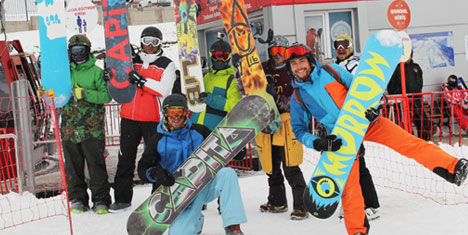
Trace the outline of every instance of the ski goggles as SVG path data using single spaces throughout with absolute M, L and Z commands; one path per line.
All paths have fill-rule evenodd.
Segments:
M 284 56 L 284 60 L 288 60 L 294 55 L 298 57 L 300 57 L 304 56 L 309 53 L 311 53 L 311 51 L 306 47 L 302 45 L 293 45 L 295 46 L 288 47 L 285 51 Z
M 231 54 L 230 52 L 222 51 L 211 51 L 209 56 L 215 60 L 220 61 L 226 61 L 230 59 L 231 58 Z
M 166 108 L 165 113 L 166 116 L 170 118 L 180 118 L 185 116 L 186 114 L 186 109 L 182 107 L 169 107 L 171 108 Z
M 159 38 L 150 36 L 146 36 L 141 38 L 141 43 L 146 46 L 150 45 L 154 47 L 156 47 L 160 45 L 161 44 L 161 40 Z
M 279 54 L 283 57 L 284 57 L 286 49 L 286 47 L 280 46 L 275 46 L 270 48 L 269 49 L 269 53 L 271 56 L 275 56 Z
M 69 48 L 70 54 L 73 56 L 83 56 L 87 54 L 88 52 L 87 46 L 83 45 L 74 45 Z
M 334 49 L 338 50 L 339 49 L 347 49 L 351 47 L 352 47 L 352 45 L 348 40 L 344 39 L 339 39 L 334 41 Z

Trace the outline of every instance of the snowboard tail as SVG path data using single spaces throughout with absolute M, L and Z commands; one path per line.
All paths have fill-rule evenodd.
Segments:
M 368 108 L 377 106 L 388 83 L 402 55 L 402 45 L 401 38 L 395 31 L 387 30 L 383 30 L 375 33 L 369 38 L 366 44 L 355 76 L 349 88 L 348 93 L 341 109 L 336 123 L 331 134 L 335 135 L 343 140 L 343 144 L 339 150 L 335 152 L 324 151 L 321 156 L 313 174 L 304 193 L 303 199 L 306 207 L 311 214 L 318 218 L 328 218 L 335 212 L 340 200 L 350 172 L 356 158 L 356 156 L 367 130 L 369 122 L 365 117 L 365 112 Z
M 239 101 L 215 129 L 190 156 L 175 172 L 176 182 L 173 186 L 169 187 L 161 186 L 129 216 L 127 223 L 127 230 L 129 234 L 149 234 L 154 235 L 163 234 L 170 225 L 184 210 L 201 191 L 215 176 L 217 172 L 227 165 L 236 154 L 263 129 L 271 122 L 270 107 L 263 97 L 252 95 L 244 98 Z

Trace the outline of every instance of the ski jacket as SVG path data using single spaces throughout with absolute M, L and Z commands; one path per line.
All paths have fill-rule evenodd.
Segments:
M 360 58 L 356 56 L 352 56 L 352 55 L 346 59 L 342 61 L 337 58 L 336 58 L 334 62 L 339 65 L 353 75 L 355 75 L 355 73 L 359 64 Z
M 142 88 L 138 88 L 135 97 L 131 103 L 123 104 L 121 108 L 120 117 L 137 121 L 146 121 L 159 122 L 161 119 L 161 107 L 164 96 L 165 97 L 171 93 L 175 80 L 175 65 L 170 59 L 162 55 L 163 52 L 151 55 L 141 52 L 134 58 L 133 62 L 134 70 L 143 77 L 148 79 Z
M 185 162 L 188 157 L 196 150 L 206 137 L 210 134 L 210 130 L 203 126 L 196 124 L 192 124 L 191 120 L 187 118 L 186 127 L 171 132 L 166 130 L 163 122 L 158 123 L 157 132 L 150 140 L 147 144 L 141 159 L 139 160 L 138 167 L 139 178 L 145 181 L 154 183 L 156 181 L 149 174 L 151 168 L 160 167 L 167 169 L 172 173 L 176 171 L 181 164 Z
M 240 92 L 237 87 L 235 76 L 235 71 L 232 65 L 228 69 L 216 71 L 212 70 L 204 76 L 204 82 L 205 90 L 208 94 L 206 102 L 206 109 L 200 113 L 192 113 L 192 122 L 204 125 L 212 131 L 224 117 L 235 105 L 242 97 Z
M 294 134 L 299 141 L 309 148 L 313 148 L 313 142 L 317 137 L 309 132 L 309 125 L 311 121 L 309 114 L 313 116 L 326 127 L 328 133 L 330 133 L 338 118 L 339 112 L 347 94 L 348 87 L 352 84 L 353 75 L 348 72 L 337 64 L 329 64 L 337 73 L 346 86 L 346 87 L 341 84 L 329 73 L 320 67 L 320 64 L 317 60 L 317 64 L 310 76 L 311 80 L 306 82 L 300 82 L 295 79 L 292 81 L 293 88 L 298 88 L 301 94 L 303 102 L 309 112 L 304 109 L 295 95 L 292 96 L 290 105 L 291 109 L 291 123 Z
M 264 70 L 266 76 L 271 75 L 274 79 L 274 85 L 276 92 L 275 102 L 280 113 L 290 112 L 290 106 L 289 102 L 294 90 L 291 85 L 292 78 L 287 69 L 286 64 L 281 67 L 276 67 L 271 59 L 267 61 L 262 63 Z
M 78 86 L 84 89 L 85 95 L 83 99 L 77 100 L 72 97 L 64 107 L 61 113 L 61 126 L 60 130 L 62 139 L 70 141 L 74 143 L 79 143 L 90 138 L 100 139 L 101 140 L 105 138 L 104 120 L 105 114 L 105 109 L 104 104 L 110 102 L 111 98 L 108 92 L 106 83 L 103 79 L 103 70 L 95 65 L 96 60 L 94 55 L 90 54 L 89 60 L 82 64 L 76 64 L 72 61 L 70 64 L 71 79 L 72 87 L 76 87 Z
M 303 161 L 303 148 L 301 143 L 297 139 L 294 134 L 292 130 L 290 119 L 291 118 L 290 113 L 283 113 L 280 115 L 282 122 L 281 127 L 279 131 L 272 135 L 261 132 L 255 137 L 255 139 L 259 156 L 259 160 L 261 161 L 262 169 L 268 174 L 272 174 L 273 167 L 272 166 L 272 145 L 279 146 L 284 146 L 285 156 L 284 163 L 286 167 L 290 167 L 299 166 Z
M 463 87 L 459 85 L 456 87 L 452 87 L 447 84 L 449 83 L 444 83 L 442 86 L 444 90 L 444 96 L 447 101 L 448 102 L 452 104 L 458 105 L 459 104 L 464 100 L 464 103 L 468 103 L 468 91 L 463 92 Z
M 419 65 L 414 63 L 412 59 L 409 63 L 405 63 L 404 67 L 405 69 L 405 75 L 406 93 L 418 93 L 422 92 L 423 82 L 423 74 L 422 70 Z M 390 95 L 397 94 L 402 94 L 401 81 L 401 71 L 400 64 L 398 64 L 391 78 L 387 87 L 387 90 Z

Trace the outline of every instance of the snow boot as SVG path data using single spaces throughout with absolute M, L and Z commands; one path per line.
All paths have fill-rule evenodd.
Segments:
M 93 207 L 93 211 L 97 214 L 101 215 L 104 214 L 108 214 L 109 212 L 109 206 L 105 204 L 101 203 L 97 202 L 99 203 L 96 203 Z
M 303 220 L 308 218 L 309 216 L 308 212 L 304 210 L 294 210 L 290 215 L 291 220 Z
M 368 207 L 370 208 L 365 209 L 365 212 L 369 221 L 372 220 L 378 219 L 381 216 L 378 213 L 378 208 L 374 208 Z
M 89 206 L 84 204 L 80 201 L 73 201 L 71 202 L 70 211 L 72 213 L 80 213 L 85 212 L 89 210 Z
M 260 205 L 260 211 L 263 212 L 280 213 L 282 213 L 288 211 L 288 209 L 287 205 L 279 206 L 274 206 L 269 203 L 265 203 L 265 204 Z
M 226 233 L 226 235 L 243 235 L 245 234 L 241 231 L 240 226 L 241 225 L 237 224 L 235 225 L 231 225 L 224 228 Z
M 131 204 L 130 202 L 128 203 L 115 202 L 110 205 L 109 210 L 111 212 L 119 212 L 124 211 L 130 208 Z
M 464 158 L 461 158 L 457 163 L 455 167 L 454 176 L 454 182 L 457 186 L 461 186 L 466 179 L 468 174 L 468 160 Z

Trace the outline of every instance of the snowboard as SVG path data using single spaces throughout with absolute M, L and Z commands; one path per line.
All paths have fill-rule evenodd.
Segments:
M 127 232 L 132 235 L 150 234 L 153 235 L 163 234 L 173 221 L 177 218 L 199 193 L 215 176 L 218 171 L 228 164 L 233 157 L 250 141 L 254 138 L 257 133 L 267 126 L 271 119 L 270 108 L 266 101 L 263 97 L 253 95 L 242 98 L 225 117 L 215 129 L 174 173 L 176 177 L 176 183 L 170 187 L 161 186 L 130 215 L 127 222 Z
M 335 152 L 323 151 L 313 174 L 304 193 L 304 202 L 307 209 L 312 215 L 318 218 L 328 218 L 334 213 L 339 203 L 352 166 L 355 160 L 358 151 L 368 127 L 369 122 L 365 117 L 365 111 L 370 107 L 374 107 L 378 106 L 383 93 L 402 55 L 403 48 L 401 38 L 396 31 L 388 30 L 384 30 L 374 33 L 367 41 L 360 62 L 353 80 L 350 86 L 343 105 L 331 134 L 336 136 L 342 139 L 343 144 L 339 150 Z
M 102 12 L 105 35 L 106 57 L 106 67 L 111 69 L 113 75 L 107 84 L 108 90 L 112 98 L 117 102 L 121 104 L 130 103 L 136 95 L 136 85 L 130 83 L 127 78 L 128 73 L 133 70 L 132 53 L 128 35 L 128 30 L 126 4 L 126 0 L 102 0 Z
M 260 58 L 256 49 L 254 39 L 248 19 L 247 12 L 243 0 L 216 0 L 217 5 L 220 13 L 233 51 L 232 60 L 233 64 L 238 64 L 238 71 L 241 77 L 241 78 L 246 95 L 258 95 L 264 98 L 272 109 L 272 121 L 269 126 L 262 131 L 269 134 L 273 134 L 277 132 L 281 125 L 280 115 L 272 96 L 266 92 L 267 80 L 262 67 Z
M 197 17 L 197 8 L 195 0 L 174 0 L 175 10 L 176 25 L 179 53 L 179 58 L 181 65 L 181 81 L 182 91 L 187 97 L 189 108 L 192 112 L 201 112 L 206 109 L 206 104 L 200 102 L 198 98 L 200 93 L 204 91 L 204 85 L 202 69 L 200 58 L 198 39 L 197 25 L 196 21 Z
M 39 31 L 40 42 L 41 72 L 41 84 L 47 90 L 45 91 L 53 90 L 55 107 L 59 108 L 66 105 L 72 94 L 72 86 L 70 74 L 70 69 L 66 33 L 66 20 L 64 0 L 37 0 Z

